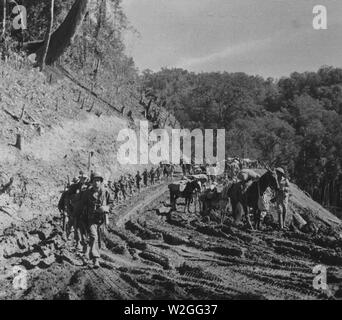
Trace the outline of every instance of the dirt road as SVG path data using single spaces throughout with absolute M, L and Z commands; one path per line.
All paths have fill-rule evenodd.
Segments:
M 57 218 L 32 227 L 30 232 L 23 230 L 12 230 L 12 234 L 5 236 L 8 243 L 5 262 L 1 263 L 0 289 L 0 299 L 313 299 L 342 298 L 342 239 L 328 234 L 311 235 L 300 233 L 270 229 L 254 232 L 233 225 L 228 218 L 223 225 L 213 221 L 209 222 L 197 213 L 183 213 L 183 206 L 180 200 L 177 212 L 170 212 L 166 183 L 147 189 L 116 209 L 104 238 L 106 247 L 101 254 L 101 269 L 94 269 L 86 263 L 81 254 L 74 250 L 71 241 L 65 242 Z M 329 291 L 314 290 L 313 283 L 314 277 L 313 268 L 321 264 L 327 267 Z M 18 290 L 13 289 L 13 276 L 10 269 L 15 265 L 24 266 L 27 270 L 27 289 Z M 21 234 L 19 250 L 12 249 L 10 237 L 17 239 Z

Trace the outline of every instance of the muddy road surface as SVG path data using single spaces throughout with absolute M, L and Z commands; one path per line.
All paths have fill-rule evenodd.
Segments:
M 95 270 L 89 261 L 85 260 L 82 254 L 74 249 L 72 240 L 66 240 L 61 230 L 58 217 L 44 221 L 34 222 L 24 228 L 10 228 L 0 239 L 3 256 L 0 266 L 0 299 L 342 299 L 342 240 L 338 236 L 326 234 L 307 234 L 289 231 L 278 231 L 274 228 L 267 228 L 261 231 L 250 231 L 241 226 L 235 226 L 229 217 L 222 224 L 214 219 L 204 218 L 191 207 L 192 213 L 183 213 L 184 207 L 179 199 L 176 213 L 170 210 L 167 183 L 162 184 L 150 187 L 132 198 L 127 202 L 116 207 L 115 212 L 110 218 L 110 224 L 103 236 L 104 244 L 101 255 L 100 268 Z M 312 271 L 318 265 L 323 265 L 327 267 L 328 290 L 316 290 L 313 285 L 316 274 Z M 25 283 L 15 282 L 17 267 L 24 269 Z

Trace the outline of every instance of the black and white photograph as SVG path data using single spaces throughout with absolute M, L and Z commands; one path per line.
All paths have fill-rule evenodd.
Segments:
M 213 320 L 220 314 L 228 314 L 224 302 L 236 300 L 342 300 L 342 1 L 331 0 L 0 0 L 0 300 L 110 300 L 115 317 L 141 319 L 196 316 L 210 316 Z

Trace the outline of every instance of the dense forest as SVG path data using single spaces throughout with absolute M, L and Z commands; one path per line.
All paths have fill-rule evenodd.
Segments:
M 226 128 L 226 148 L 228 155 L 262 160 L 276 166 L 280 165 L 286 168 L 292 180 L 309 193 L 312 197 L 328 206 L 341 206 L 342 194 L 342 173 L 341 169 L 342 149 L 342 69 L 325 66 L 316 72 L 294 73 L 277 81 L 271 78 L 265 79 L 258 76 L 249 76 L 243 73 L 204 73 L 196 74 L 180 69 L 163 69 L 156 73 L 146 70 L 142 77 L 143 85 L 180 119 L 182 126 L 189 128 Z

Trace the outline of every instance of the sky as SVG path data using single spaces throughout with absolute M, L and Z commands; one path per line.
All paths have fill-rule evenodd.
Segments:
M 342 66 L 342 0 L 183 0 L 123 0 L 123 8 L 132 26 L 138 31 L 139 35 L 131 33 L 126 35 L 127 54 L 133 57 L 139 70 L 149 69 L 157 71 L 164 67 L 172 68 L 177 67 L 196 72 L 209 72 L 214 71 L 243 72 L 252 75 L 277 78 L 288 75 L 293 72 L 316 71 L 323 65 Z M 324 5 L 327 10 L 328 30 L 313 30 L 313 8 L 317 5 Z

